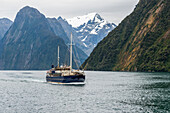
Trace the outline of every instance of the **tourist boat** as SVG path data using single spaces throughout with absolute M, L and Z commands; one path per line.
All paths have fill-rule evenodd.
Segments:
M 58 65 L 56 68 L 53 64 L 50 70 L 48 72 L 47 70 L 46 77 L 46 81 L 52 83 L 64 84 L 68 83 L 69 85 L 69 83 L 84 84 L 85 82 L 85 75 L 84 71 L 72 69 L 72 35 L 71 33 L 71 37 L 70 52 L 70 66 L 59 66 L 59 45 L 58 48 Z

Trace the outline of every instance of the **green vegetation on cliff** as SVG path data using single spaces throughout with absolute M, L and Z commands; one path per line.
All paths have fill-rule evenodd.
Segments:
M 170 14 L 170 2 L 167 0 L 140 0 L 134 11 L 121 22 L 118 27 L 108 34 L 108 36 L 103 39 L 97 46 L 93 51 L 88 59 L 82 64 L 82 68 L 89 70 L 103 70 L 126 71 L 170 71 Z

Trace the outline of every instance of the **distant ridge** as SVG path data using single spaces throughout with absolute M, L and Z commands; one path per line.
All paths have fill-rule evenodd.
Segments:
M 6 18 L 1 18 L 0 21 L 0 41 L 2 39 L 5 34 L 12 24 L 13 23 L 10 19 Z

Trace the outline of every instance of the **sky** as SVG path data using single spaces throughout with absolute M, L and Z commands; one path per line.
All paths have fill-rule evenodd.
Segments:
M 112 22 L 118 25 L 125 17 L 131 13 L 137 4 L 139 0 L 0 0 L 0 18 L 4 18 L 5 17 L 11 19 L 13 22 L 14 20 L 16 15 L 19 10 L 25 6 L 28 6 L 33 7 L 37 9 L 47 17 L 55 17 L 62 16 L 62 17 L 67 19 L 70 18 L 77 16 L 81 16 L 90 13 L 95 12 L 99 14 L 106 20 L 110 22 Z

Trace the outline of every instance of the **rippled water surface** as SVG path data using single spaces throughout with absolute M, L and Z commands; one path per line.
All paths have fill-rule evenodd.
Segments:
M 86 72 L 86 84 L 82 86 L 83 85 L 57 85 L 46 83 L 45 75 L 45 71 L 0 71 L 0 113 L 114 113 L 114 112 L 118 113 L 127 112 L 141 113 L 146 112 L 155 113 L 159 112 L 166 113 L 170 113 L 170 73 L 141 73 L 119 72 L 100 72 L 90 71 Z

